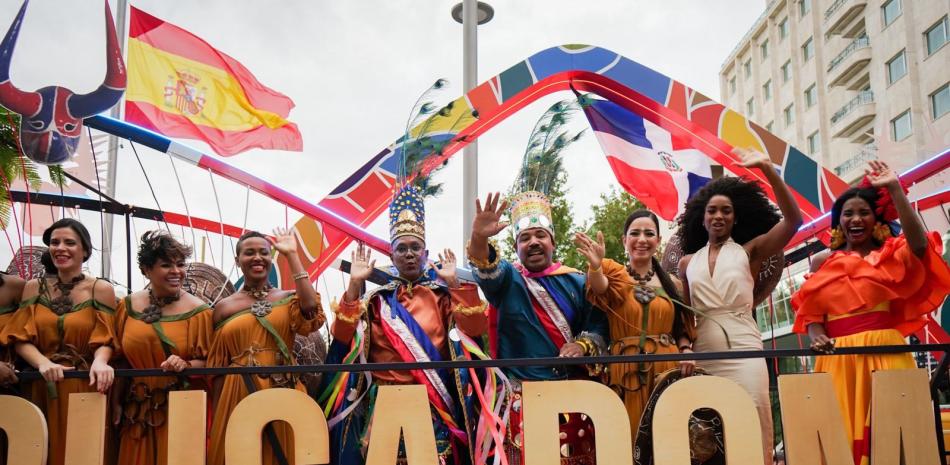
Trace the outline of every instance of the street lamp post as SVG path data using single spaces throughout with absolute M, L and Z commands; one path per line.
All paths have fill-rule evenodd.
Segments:
M 473 89 L 477 84 L 477 25 L 485 24 L 493 18 L 494 12 L 493 8 L 486 3 L 473 0 L 463 0 L 463 2 L 454 6 L 451 13 L 454 20 L 463 25 L 463 86 L 466 93 Z M 471 235 L 471 227 L 475 212 L 475 201 L 478 196 L 477 185 L 477 141 L 471 141 L 463 150 L 463 219 L 463 236 L 462 241 L 463 247 Z

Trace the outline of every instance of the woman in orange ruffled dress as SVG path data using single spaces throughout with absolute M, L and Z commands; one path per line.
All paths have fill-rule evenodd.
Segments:
M 117 348 L 131 367 L 137 369 L 160 368 L 168 372 L 180 372 L 187 368 L 200 368 L 205 366 L 205 358 L 210 348 L 213 329 L 211 308 L 200 299 L 182 289 L 185 279 L 185 261 L 192 253 L 191 247 L 182 244 L 169 234 L 161 231 L 154 231 L 143 234 L 137 257 L 140 270 L 150 282 L 148 288 L 131 294 L 120 301 L 116 311 Z M 118 464 L 163 465 L 167 463 L 167 417 L 169 392 L 184 389 L 205 389 L 205 383 L 199 378 L 161 377 L 118 379 L 113 397 L 113 423 L 121 426 Z
M 940 305 L 950 290 L 950 269 L 941 258 L 942 243 L 937 232 L 926 232 L 917 213 L 913 210 L 897 177 L 884 162 L 873 161 L 862 185 L 848 190 L 837 199 L 832 208 L 830 249 L 815 255 L 811 263 L 811 274 L 792 298 L 792 304 L 796 311 L 795 332 L 810 334 L 812 350 L 830 354 L 836 347 L 855 347 L 905 344 L 905 336 L 918 329 L 925 323 L 926 315 Z M 869 452 L 869 416 L 871 373 L 878 370 L 916 368 L 911 353 L 894 354 L 842 355 L 831 357 L 818 357 L 814 371 L 831 373 L 852 446 L 855 464 L 867 464 Z M 894 238 L 896 218 L 900 220 L 903 233 Z
M 293 347 L 295 335 L 307 335 L 320 328 L 325 321 L 319 295 L 313 287 L 297 253 L 297 241 L 291 231 L 278 229 L 273 242 L 262 234 L 251 231 L 241 236 L 236 246 L 236 260 L 245 280 L 241 291 L 231 295 L 214 306 L 215 333 L 208 359 L 208 367 L 230 367 L 294 365 Z M 295 375 L 275 373 L 268 375 L 234 375 L 220 376 L 214 379 L 214 407 L 208 463 L 212 465 L 225 465 L 225 434 L 228 420 L 236 405 L 251 393 L 263 389 L 283 387 L 307 392 Z M 293 434 L 286 423 L 280 422 L 266 426 L 263 437 L 263 465 L 275 465 L 281 462 L 277 454 L 282 455 L 288 464 L 293 465 Z M 290 271 L 295 284 L 295 292 L 272 288 L 268 281 L 272 263 L 272 245 L 282 255 L 287 257 Z

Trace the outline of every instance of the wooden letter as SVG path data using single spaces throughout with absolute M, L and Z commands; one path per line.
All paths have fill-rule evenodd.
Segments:
M 633 458 L 630 425 L 624 405 L 617 395 L 609 387 L 590 381 L 549 381 L 545 382 L 524 382 L 523 387 L 523 410 L 524 452 L 526 465 L 547 464 L 556 464 L 560 462 L 559 430 L 558 414 L 568 412 L 575 412 L 586 414 L 594 424 L 596 459 L 597 465 L 630 465 Z
M 438 465 L 438 459 L 434 431 L 428 399 L 425 387 L 421 385 L 390 385 L 379 386 L 371 426 L 370 443 L 365 465 L 391 465 L 397 462 L 400 433 L 403 432 L 407 462 L 414 465 Z
M 293 428 L 295 451 L 284 451 L 288 458 L 292 457 L 296 465 L 325 464 L 329 462 L 329 435 L 325 416 L 316 403 L 306 394 L 297 390 L 282 388 L 272 388 L 258 391 L 246 397 L 235 408 L 227 424 L 225 440 L 225 456 L 227 465 L 261 465 L 263 429 L 270 422 L 280 420 L 287 422 Z
M 8 451 L 5 463 L 28 465 L 45 465 L 47 460 L 48 444 L 48 433 L 47 424 L 42 412 L 37 406 L 26 400 L 16 396 L 0 395 L 0 421 L 0 427 L 7 436 L 8 444 Z M 0 463 L 4 458 L 0 457 Z
M 871 400 L 871 461 L 876 465 L 936 465 L 941 464 L 937 447 L 933 408 L 930 395 L 927 373 L 921 369 L 875 371 L 872 375 Z
M 839 465 L 854 465 L 850 445 L 834 389 L 831 375 L 827 373 L 779 375 L 778 382 L 786 455 L 788 463 Z
M 106 427 L 107 397 L 103 394 L 95 393 L 70 393 L 68 404 L 67 423 L 65 446 L 65 465 L 102 465 L 104 461 Z
M 657 403 L 653 419 L 654 455 L 655 465 L 690 465 L 690 453 L 688 423 L 692 412 L 701 408 L 710 408 L 716 410 L 723 420 L 726 464 L 764 464 L 759 416 L 751 397 L 739 384 L 725 378 L 713 376 L 693 376 L 674 383 L 663 392 Z
M 186 391 L 174 391 L 169 393 L 167 460 L 169 464 L 184 465 L 202 465 L 206 463 L 206 393 L 199 390 L 190 390 Z

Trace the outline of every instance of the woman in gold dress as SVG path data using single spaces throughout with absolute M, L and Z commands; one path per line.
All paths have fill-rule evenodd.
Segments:
M 169 372 L 180 372 L 187 368 L 205 367 L 205 359 L 210 348 L 213 328 L 211 308 L 200 299 L 182 289 L 185 278 L 185 261 L 192 253 L 191 247 L 182 244 L 166 232 L 152 231 L 142 236 L 137 258 L 140 270 L 149 282 L 147 288 L 133 293 L 120 301 L 116 313 L 117 349 L 132 368 L 139 369 L 160 368 Z M 206 388 L 202 378 L 170 377 L 121 378 L 116 384 L 116 395 L 112 396 L 114 424 L 121 425 L 118 464 L 163 465 L 167 463 L 167 427 L 168 393 L 173 390 Z
M 63 465 L 65 458 L 66 420 L 70 393 L 107 392 L 113 381 L 113 368 L 108 364 L 113 352 L 114 317 L 115 296 L 113 288 L 107 281 L 82 274 L 82 266 L 91 254 L 92 248 L 89 233 L 82 224 L 72 218 L 64 218 L 54 223 L 43 233 L 43 242 L 50 248 L 41 258 L 47 273 L 45 277 L 28 281 L 25 286 L 20 307 L 0 334 L 0 340 L 13 344 L 18 355 L 41 373 L 44 379 L 33 383 L 30 390 L 31 399 L 45 413 L 49 434 L 49 464 Z M 78 378 L 64 378 L 64 372 L 71 370 L 89 370 L 89 381 Z
M 256 231 L 243 234 L 236 245 L 236 260 L 244 276 L 244 284 L 241 290 L 218 303 L 214 310 L 215 337 L 208 358 L 208 367 L 278 366 L 296 364 L 292 352 L 295 335 L 307 335 L 321 327 L 325 321 L 319 295 L 315 290 L 297 254 L 297 242 L 291 231 L 278 229 L 273 241 Z M 307 392 L 296 376 L 287 374 L 237 375 L 220 376 L 214 379 L 214 408 L 208 464 L 223 465 L 225 460 L 225 433 L 229 417 L 239 402 L 254 391 L 276 387 L 283 387 Z M 293 465 L 293 435 L 286 424 L 272 424 L 265 428 L 263 452 L 264 465 L 278 464 L 283 461 Z M 272 288 L 268 281 L 273 259 L 271 252 L 272 247 L 287 258 L 296 288 L 294 292 Z

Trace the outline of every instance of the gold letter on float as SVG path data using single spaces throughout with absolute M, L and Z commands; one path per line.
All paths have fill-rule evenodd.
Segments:
M 710 408 L 718 412 L 723 421 L 726 464 L 764 464 L 759 416 L 751 397 L 739 384 L 725 378 L 714 376 L 693 376 L 673 383 L 663 393 L 658 400 L 653 418 L 654 458 L 655 465 L 690 465 L 690 450 L 688 425 L 691 414 L 697 409 Z
M 379 387 L 375 403 L 370 431 L 370 443 L 365 465 L 390 465 L 397 462 L 400 434 L 402 432 L 404 439 L 407 462 L 416 465 L 438 465 L 438 459 L 434 431 L 428 399 L 425 387 L 421 385 L 390 385 Z
M 325 416 L 316 403 L 306 394 L 297 390 L 282 388 L 272 388 L 255 392 L 244 399 L 236 406 L 227 424 L 225 440 L 225 456 L 227 465 L 261 465 L 263 430 L 268 423 L 279 420 L 287 422 L 293 428 L 295 451 L 284 451 L 288 458 L 293 457 L 296 465 L 325 464 L 329 462 L 329 436 Z
M 106 427 L 107 397 L 103 394 L 97 393 L 74 393 L 69 395 L 66 437 L 65 444 L 65 465 L 102 465 L 104 461 L 104 454 Z
M 206 463 L 206 445 L 205 441 L 206 431 L 206 391 L 194 390 L 174 391 L 169 393 L 167 460 L 168 464 L 185 465 L 202 465 Z
M 876 371 L 872 373 L 871 402 L 871 463 L 878 465 L 939 465 L 940 461 L 937 447 L 934 416 L 929 389 L 927 373 L 921 369 Z
M 0 395 L 0 421 L 0 427 L 7 436 L 8 444 L 7 457 L 0 457 L 0 462 L 7 458 L 6 463 L 28 465 L 45 465 L 47 461 L 48 435 L 46 420 L 41 411 L 37 406 L 26 400 L 19 397 L 4 395 Z
M 778 384 L 783 426 L 786 456 L 789 463 L 840 465 L 854 465 L 850 445 L 830 374 L 826 373 L 814 373 L 810 374 L 791 374 L 778 376 Z
M 631 430 L 625 407 L 617 395 L 608 387 L 593 381 L 566 381 L 524 382 L 523 387 L 523 424 L 525 465 L 557 464 L 560 460 L 559 431 L 558 415 L 567 412 L 578 412 L 586 415 L 593 421 L 596 456 L 596 464 L 601 465 L 630 465 L 633 459 Z

